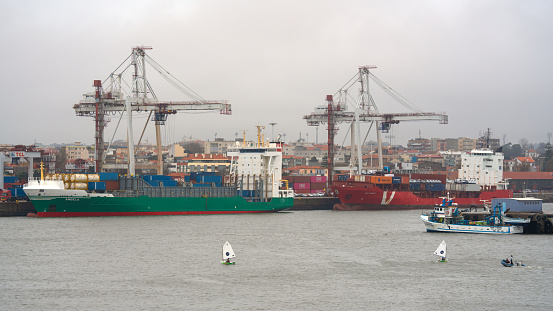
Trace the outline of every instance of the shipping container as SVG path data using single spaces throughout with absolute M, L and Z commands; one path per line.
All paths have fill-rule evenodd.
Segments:
M 293 182 L 296 183 L 310 183 L 311 181 L 311 176 L 295 175 L 291 177 L 293 177 Z
M 144 181 L 150 185 L 150 186 L 155 187 L 159 187 L 159 184 L 160 182 L 156 180 L 146 180 Z
M 418 183 L 410 183 L 409 188 L 412 191 L 420 191 L 420 185 L 422 184 Z
M 119 179 L 119 174 L 115 172 L 102 172 L 104 173 L 99 173 L 100 181 L 118 181 Z
M 192 183 L 193 187 L 211 187 L 213 186 L 209 183 L 193 183 L 193 185 Z
M 88 180 L 88 174 L 73 174 L 72 177 L 71 181 L 78 182 L 87 182 Z
M 17 180 L 16 176 L 4 176 L 4 184 L 13 183 L 17 182 Z
M 143 178 L 146 181 L 162 181 L 171 180 L 171 178 L 170 176 L 160 175 L 144 175 Z
M 371 182 L 375 184 L 391 184 L 392 182 L 392 177 L 378 176 L 371 176 Z
M 212 175 L 199 175 L 201 176 L 197 176 L 197 180 L 195 181 L 202 183 L 210 183 L 214 182 L 217 183 L 221 183 L 222 181 L 222 176 Z
M 160 182 L 163 187 L 176 187 L 177 185 L 177 181 L 175 180 L 168 180 Z
M 11 188 L 7 190 L 10 190 L 11 194 L 12 197 L 21 198 L 26 196 L 26 195 L 22 188 Z
M 312 191 L 308 189 L 296 189 L 298 190 L 294 190 L 295 193 L 304 194 L 310 193 Z
M 425 186 L 425 190 L 428 191 L 445 191 L 445 185 L 440 183 L 426 183 Z
M 310 176 L 310 182 L 313 183 L 326 183 L 327 181 L 327 180 L 326 176 Z
M 347 181 L 349 177 L 350 176 L 345 174 L 343 175 L 338 175 L 338 180 L 341 181 Z
M 325 183 L 327 182 L 323 182 L 313 183 L 313 181 L 310 185 L 310 189 L 313 190 L 321 190 L 326 189 L 327 184 Z
M 410 174 L 410 178 L 412 179 L 425 180 L 438 180 L 441 182 L 439 183 L 445 184 L 447 179 L 446 175 L 438 174 Z
M 296 182 L 294 184 L 294 190 L 310 190 L 310 183 L 306 183 Z
M 397 176 L 393 176 L 395 177 L 392 177 L 392 184 L 401 184 L 402 180 L 402 177 Z
M 120 186 L 119 181 L 105 181 L 106 185 L 106 190 L 112 191 L 121 189 L 120 188 Z
M 79 190 L 87 190 L 88 188 L 88 183 L 86 182 L 76 182 L 72 184 L 72 189 Z
M 311 189 L 311 193 L 323 193 L 326 191 L 318 189 L 316 189 L 318 190 Z
M 88 190 L 106 190 L 106 182 L 88 182 Z
M 99 174 L 88 174 L 88 182 L 98 182 L 100 181 L 100 177 Z

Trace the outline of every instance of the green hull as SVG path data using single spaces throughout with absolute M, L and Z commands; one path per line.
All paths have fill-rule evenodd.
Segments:
M 146 196 L 134 197 L 29 197 L 36 209 L 38 217 L 67 217 L 90 216 L 128 216 L 151 215 L 181 215 L 214 214 L 253 213 L 276 212 L 291 208 L 293 204 L 293 198 L 272 198 L 270 202 L 250 202 L 239 196 L 229 197 L 150 197 Z

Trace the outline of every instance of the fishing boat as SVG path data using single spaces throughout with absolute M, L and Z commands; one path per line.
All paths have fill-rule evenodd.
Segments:
M 228 265 L 234 265 L 235 263 L 234 258 L 236 258 L 235 254 L 230 243 L 227 241 L 226 241 L 223 246 L 222 249 L 222 263 Z
M 227 154 L 231 159 L 230 174 L 223 176 L 222 186 L 196 187 L 192 185 L 161 187 L 154 187 L 147 183 L 142 176 L 124 176 L 119 179 L 120 189 L 109 193 L 101 193 L 79 189 L 73 189 L 59 180 L 30 179 L 24 190 L 37 211 L 36 216 L 41 217 L 113 216 L 172 215 L 226 214 L 277 212 L 291 208 L 293 204 L 293 191 L 282 185 L 282 142 L 264 142 L 259 138 L 257 143 L 244 141 L 228 149 Z
M 434 255 L 440 256 L 440 260 L 439 258 L 438 262 L 447 262 L 446 255 L 447 250 L 447 246 L 445 240 L 443 240 L 434 253 Z
M 493 207 L 491 212 L 484 220 L 478 221 L 466 220 L 461 214 L 457 206 L 450 206 L 445 208 L 445 212 L 443 206 L 435 206 L 434 211 L 423 213 L 420 217 L 428 232 L 446 232 L 469 233 L 507 234 L 516 234 L 523 233 L 523 226 L 507 224 L 503 221 L 501 209 L 501 205 L 499 204 Z

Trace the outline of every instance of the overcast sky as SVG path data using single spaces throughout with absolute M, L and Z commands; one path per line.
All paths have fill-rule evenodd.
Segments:
M 494 137 L 517 144 L 522 137 L 533 143 L 548 141 L 547 132 L 553 132 L 553 1 L 526 0 L 408 1 L 397 0 L 375 1 L 368 0 L 314 1 L 209 0 L 49 1 L 4 0 L 0 2 L 0 142 L 13 144 L 94 142 L 94 123 L 91 117 L 77 117 L 72 107 L 80 101 L 84 93 L 93 91 L 92 84 L 95 79 L 105 80 L 131 53 L 131 47 L 139 45 L 152 46 L 149 56 L 205 99 L 230 100 L 233 115 L 178 113 L 164 129 L 164 144 L 190 137 L 212 140 L 216 137 L 230 139 L 247 129 L 247 139 L 254 139 L 255 124 L 266 125 L 266 136 L 271 136 L 270 122 L 275 122 L 274 133 L 286 133 L 286 141 L 308 138 L 315 142 L 317 128 L 308 126 L 302 117 L 312 112 L 314 107 L 325 103 L 325 95 L 334 93 L 353 77 L 362 65 L 378 66 L 371 72 L 423 111 L 448 113 L 449 125 L 442 125 L 432 121 L 406 122 L 395 126 L 386 139 L 400 145 L 415 137 L 434 138 L 477 137 L 489 127 Z M 160 100 L 191 100 L 155 77 L 155 73 L 150 70 L 152 86 Z M 375 90 L 375 100 L 380 112 L 410 112 L 386 96 L 379 97 Z M 106 141 L 110 141 L 119 118 L 113 115 L 106 129 Z M 135 138 L 139 135 L 147 116 L 141 113 L 135 120 Z M 326 126 L 318 129 L 319 142 L 326 141 Z M 156 141 L 152 125 L 145 134 L 149 142 Z M 339 144 L 347 130 L 347 125 L 340 124 Z M 115 139 L 127 138 L 123 129 L 115 133 Z

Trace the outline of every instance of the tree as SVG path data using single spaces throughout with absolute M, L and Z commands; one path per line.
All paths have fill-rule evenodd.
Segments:
M 64 146 L 62 147 L 61 147 L 57 155 L 56 156 L 56 161 L 55 165 L 56 173 L 61 173 L 65 172 L 65 166 L 67 159 L 66 151 L 66 147 Z
M 513 159 L 517 157 L 522 157 L 524 156 L 524 152 L 522 148 L 519 144 L 511 145 L 513 144 L 509 143 L 503 146 L 502 145 L 504 155 L 506 159 Z
M 553 158 L 550 159 L 546 162 L 545 169 L 546 172 L 553 172 Z
M 183 147 L 187 153 L 204 153 L 204 147 L 201 143 L 197 142 L 188 142 L 184 144 Z
M 328 165 L 328 156 L 326 155 L 324 155 L 322 161 L 321 165 L 324 167 L 327 167 Z
M 553 165 L 553 162 L 551 161 L 553 158 L 553 148 L 551 144 L 551 143 L 548 142 L 545 146 L 545 151 L 543 155 L 544 159 L 543 162 L 542 171 L 553 171 L 553 169 L 549 167 Z

